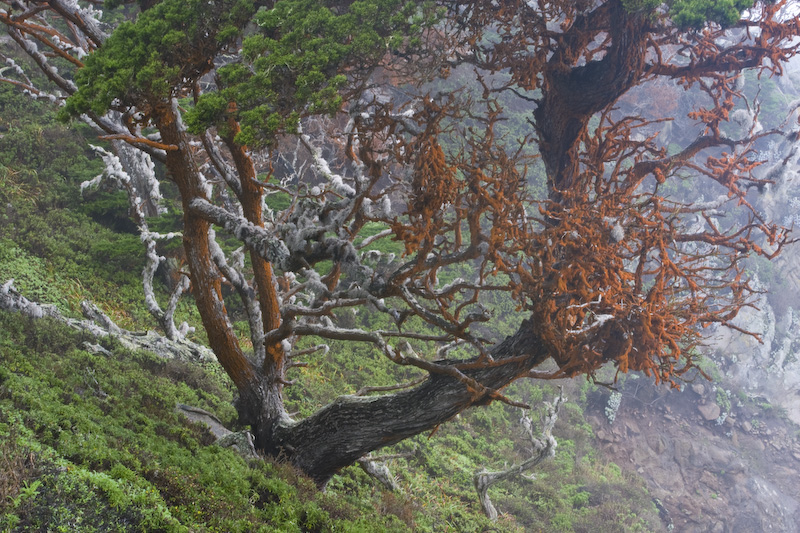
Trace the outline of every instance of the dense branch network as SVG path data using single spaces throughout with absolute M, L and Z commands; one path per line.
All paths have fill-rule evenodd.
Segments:
M 787 15 L 793 2 L 758 3 L 746 11 L 702 16 L 647 2 L 498 2 L 447 0 L 435 4 L 386 0 L 356 1 L 329 8 L 320 2 L 293 0 L 270 2 L 169 0 L 144 4 L 136 19 L 113 30 L 102 23 L 100 11 L 63 0 L 23 2 L 23 10 L 0 10 L 0 22 L 50 83 L 43 87 L 10 58 L 0 77 L 30 94 L 62 105 L 64 116 L 78 117 L 102 130 L 105 175 L 126 191 L 148 255 L 144 284 L 148 308 L 170 338 L 179 339 L 188 331 L 172 322 L 178 300 L 190 288 L 211 347 L 240 392 L 242 418 L 253 426 L 260 450 L 285 455 L 321 481 L 367 452 L 443 422 L 465 408 L 498 399 L 514 404 L 499 391 L 517 377 L 591 375 L 607 362 L 672 382 L 691 368 L 701 326 L 729 324 L 754 293 L 740 266 L 747 254 L 774 255 L 791 240 L 786 230 L 764 219 L 751 204 L 747 192 L 768 182 L 755 176 L 754 142 L 772 133 L 757 130 L 756 103 L 746 102 L 737 84 L 744 68 L 775 75 L 798 50 L 798 20 Z M 407 390 L 379 397 L 344 399 L 297 424 L 285 411 L 282 393 L 301 356 L 333 339 L 374 344 L 393 363 L 416 367 L 431 377 Z M 690 113 L 697 135 L 675 152 L 658 143 L 658 128 L 673 117 L 633 113 L 625 98 L 639 87 L 663 82 L 702 94 L 704 104 Z M 437 406 L 427 418 L 373 424 L 357 443 L 328 457 L 313 447 L 312 428 L 326 427 L 329 449 L 361 415 L 368 399 L 375 412 L 395 404 Z M 159 304 L 153 282 L 160 239 L 180 235 L 184 243 L 184 268 L 165 306 Z M 148 221 L 162 209 L 154 164 L 161 165 L 180 196 L 182 227 L 164 237 L 149 230 Z M 491 301 L 499 293 L 514 299 L 522 317 L 518 332 L 503 340 L 491 334 Z M 667 195 L 665 183 L 691 175 L 708 183 L 714 202 L 694 203 Z M 341 317 L 360 307 L 382 316 L 385 327 L 370 329 L 343 326 Z M 749 127 L 734 138 L 724 132 L 737 105 L 752 115 Z M 240 308 L 251 332 L 246 340 L 236 334 L 229 308 Z M 725 205 L 738 205 L 739 215 L 724 221 L 718 216 Z M 381 243 L 400 242 L 400 256 L 379 252 Z M 559 369 L 546 374 L 532 370 L 550 357 Z M 545 195 L 534 193 L 537 171 L 545 174 Z M 522 130 L 506 126 L 515 115 L 524 117 Z

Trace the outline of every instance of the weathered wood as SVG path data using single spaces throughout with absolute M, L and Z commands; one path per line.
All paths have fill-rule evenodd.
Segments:
M 64 316 L 54 305 L 42 304 L 28 300 L 13 287 L 13 280 L 8 280 L 0 289 L 0 309 L 21 313 L 32 318 L 50 317 L 64 323 L 77 330 L 86 332 L 96 337 L 113 337 L 130 350 L 146 350 L 166 359 L 199 362 L 216 360 L 215 353 L 206 347 L 184 339 L 172 340 L 153 331 L 141 332 L 134 332 L 123 329 L 118 326 L 98 308 L 89 302 L 82 302 L 82 308 L 86 321 Z
M 399 442 L 411 436 L 434 429 L 469 407 L 483 405 L 491 400 L 484 394 L 476 394 L 461 381 L 449 375 L 433 374 L 422 384 L 412 389 L 388 395 L 370 397 L 348 396 L 341 397 L 300 422 L 281 426 L 276 430 L 275 443 L 279 451 L 321 485 L 342 468 L 351 464 L 368 452 Z M 546 360 L 549 355 L 539 344 L 528 323 L 524 323 L 517 332 L 496 346 L 491 352 L 494 360 L 513 359 L 510 363 L 464 371 L 467 375 L 489 388 L 499 390 L 530 369 Z
M 547 410 L 540 437 L 534 436 L 532 422 L 525 412 L 520 420 L 532 445 L 532 453 L 531 457 L 519 464 L 502 471 L 491 472 L 484 469 L 474 475 L 473 482 L 483 509 L 489 520 L 496 520 L 499 515 L 488 494 L 488 489 L 493 485 L 501 481 L 516 477 L 523 476 L 525 471 L 532 469 L 543 461 L 554 456 L 557 443 L 551 432 L 556 422 L 559 405 L 565 401 L 562 390 L 558 397 L 551 403 L 544 404 Z

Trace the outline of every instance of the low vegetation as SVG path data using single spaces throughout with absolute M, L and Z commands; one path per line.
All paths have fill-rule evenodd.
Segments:
M 93 354 L 82 348 L 91 339 L 49 319 L 34 320 L 10 313 L 0 313 L 0 347 L 3 357 L 0 380 L 0 531 L 409 531 L 651 531 L 658 528 L 656 513 L 642 483 L 599 459 L 593 448 L 591 431 L 576 403 L 568 404 L 557 430 L 559 445 L 555 459 L 544 464 L 534 479 L 521 479 L 493 489 L 493 499 L 504 514 L 494 525 L 483 517 L 472 487 L 472 475 L 484 465 L 501 465 L 525 455 L 522 434 L 515 426 L 515 412 L 503 404 L 474 412 L 445 427 L 434 436 L 414 439 L 390 451 L 406 456 L 392 461 L 391 468 L 400 481 L 401 491 L 389 493 L 357 468 L 347 469 L 322 492 L 288 465 L 264 460 L 246 461 L 230 449 L 219 448 L 205 427 L 188 421 L 174 410 L 177 403 L 193 405 L 216 414 L 227 426 L 236 428 L 230 383 L 212 364 L 207 369 L 194 364 L 165 361 L 145 352 L 129 352 L 109 339 L 100 343 L 111 355 Z M 543 395 L 543 391 L 531 388 L 526 394 Z

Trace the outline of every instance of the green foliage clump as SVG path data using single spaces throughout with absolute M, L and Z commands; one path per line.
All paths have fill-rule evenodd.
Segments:
M 312 114 L 330 114 L 339 110 L 343 102 L 342 91 L 348 82 L 343 70 L 348 67 L 351 74 L 362 65 L 372 64 L 390 49 L 415 40 L 424 27 L 430 27 L 436 20 L 435 10 L 414 1 L 398 0 L 359 0 L 348 5 L 333 8 L 318 0 L 281 0 L 271 9 L 258 12 L 254 18 L 259 30 L 245 39 L 242 45 L 243 62 L 230 64 L 219 69 L 222 91 L 203 94 L 186 118 L 190 131 L 197 133 L 214 124 L 224 132 L 227 113 L 233 113 L 242 126 L 235 139 L 242 145 L 262 146 L 271 142 L 278 133 L 296 131 L 302 116 Z
M 673 0 L 665 2 L 661 0 L 623 0 L 623 5 L 629 13 L 653 13 L 663 8 L 667 9 L 673 23 L 681 29 L 698 29 L 709 23 L 715 23 L 725 27 L 734 25 L 740 18 L 743 11 L 753 6 L 753 0 Z
M 646 13 L 651 12 L 659 8 L 663 4 L 662 0 L 621 0 L 625 10 L 631 13 Z
M 52 303 L 62 308 L 67 306 L 67 295 L 65 291 L 67 285 L 64 280 L 49 272 L 45 262 L 37 257 L 30 255 L 20 248 L 12 241 L 8 239 L 0 239 L 0 279 L 4 282 L 13 278 L 15 287 L 31 300 Z
M 753 0 L 675 0 L 670 7 L 670 13 L 673 23 L 681 28 L 699 28 L 709 22 L 716 23 L 724 27 L 734 25 L 740 18 L 743 11 L 753 6 Z
M 74 209 L 58 208 L 40 210 L 33 206 L 18 202 L 4 213 L 0 213 L 0 219 L 9 223 L 0 227 L 0 278 L 4 282 L 9 279 L 15 279 L 15 285 L 27 298 L 41 302 L 55 304 L 64 312 L 78 313 L 81 299 L 89 299 L 126 322 L 131 318 L 148 322 L 149 316 L 143 304 L 140 272 L 144 265 L 144 250 L 137 236 L 127 233 L 117 233 L 100 225 Z
M 529 479 L 522 477 L 498 485 L 489 490 L 493 503 L 513 516 L 529 531 L 653 531 L 658 529 L 659 519 L 642 481 L 622 471 L 617 465 L 603 461 L 596 452 L 591 428 L 584 418 L 581 407 L 572 401 L 562 406 L 554 432 L 558 443 L 555 457 L 540 464 Z M 523 447 L 513 451 L 518 459 L 526 458 L 527 449 Z M 552 397 L 553 391 L 547 391 L 544 396 Z M 508 428 L 508 435 L 519 429 Z
M 0 84 L 0 109 L 4 114 L 0 123 L 6 130 L 0 138 L 0 284 L 14 278 L 16 287 L 26 298 L 55 305 L 66 314 L 79 315 L 81 300 L 89 300 L 97 304 L 123 327 L 152 328 L 152 319 L 144 305 L 141 278 L 145 257 L 136 226 L 130 221 L 128 201 L 121 191 L 100 190 L 81 195 L 79 184 L 102 173 L 102 164 L 89 148 L 78 124 L 67 127 L 57 122 L 52 107 L 8 90 L 8 86 Z M 152 220 L 152 226 L 157 230 L 165 223 L 174 224 L 178 214 L 174 212 Z M 180 305 L 179 317 L 191 316 L 197 312 L 187 305 Z M 165 292 L 164 285 L 156 283 L 156 292 Z
M 208 70 L 211 59 L 235 39 L 256 10 L 251 0 L 222 0 L 210 3 L 194 0 L 165 0 L 140 14 L 137 20 L 120 24 L 99 50 L 87 57 L 83 68 L 76 73 L 76 81 L 80 89 L 68 99 L 60 115 L 65 119 L 86 112 L 105 113 L 117 99 L 124 104 L 135 102 L 142 103 L 164 100 L 174 96 L 186 83 L 190 84 Z

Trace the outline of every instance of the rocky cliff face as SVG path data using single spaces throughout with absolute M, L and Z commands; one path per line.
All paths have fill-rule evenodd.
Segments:
M 710 336 L 708 348 L 711 358 L 722 371 L 722 384 L 732 390 L 743 391 L 750 396 L 763 397 L 773 405 L 784 409 L 789 419 L 800 425 L 800 314 L 791 307 L 786 307 L 782 313 L 776 310 L 765 294 L 757 304 L 758 308 L 746 308 L 737 319 L 738 325 L 758 334 L 761 340 L 722 328 Z M 800 296 L 800 285 L 786 276 L 787 289 Z M 799 255 L 795 249 L 792 255 Z
M 744 395 L 728 396 L 723 390 L 708 383 L 697 383 L 678 392 L 656 387 L 646 379 L 628 379 L 622 388 L 622 400 L 613 423 L 609 423 L 606 410 L 608 393 L 596 392 L 591 403 L 589 419 L 594 427 L 600 449 L 620 466 L 635 471 L 645 479 L 661 513 L 665 528 L 683 532 L 748 533 L 764 531 L 800 532 L 800 494 L 797 489 L 797 481 L 800 477 L 800 447 L 798 427 L 761 398 L 748 398 Z
M 639 473 L 647 482 L 653 497 L 658 499 L 664 524 L 682 532 L 748 533 L 765 531 L 800 532 L 800 358 L 800 310 L 800 281 L 797 276 L 800 263 L 800 246 L 794 245 L 774 264 L 761 264 L 762 283 L 767 291 L 752 308 L 745 309 L 737 319 L 737 325 L 758 335 L 761 340 L 722 327 L 708 334 L 705 369 L 714 377 L 713 383 L 699 378 L 679 391 L 654 386 L 648 379 L 631 376 L 621 385 L 621 402 L 612 423 L 608 423 L 608 392 L 596 392 L 590 410 L 600 448 L 615 462 Z
M 597 391 L 590 399 L 589 418 L 595 429 L 599 447 L 612 460 L 644 477 L 660 509 L 665 528 L 683 532 L 800 532 L 800 322 L 800 242 L 788 247 L 775 261 L 753 260 L 750 275 L 765 292 L 751 308 L 744 309 L 736 319 L 736 326 L 755 333 L 758 339 L 723 327 L 708 331 L 705 369 L 714 379 L 712 383 L 700 378 L 678 391 L 655 386 L 647 379 L 629 376 L 613 400 L 608 391 Z M 758 171 L 775 183 L 760 191 L 753 190 L 747 199 L 769 219 L 800 229 L 800 127 L 794 121 L 784 125 L 786 136 L 758 147 L 763 164 Z M 781 78 L 766 81 L 748 77 L 749 90 L 762 101 L 762 116 L 757 117 L 768 128 L 779 127 L 774 118 L 763 114 L 767 107 L 781 113 L 800 105 L 800 61 L 795 61 Z M 679 144 L 680 129 L 663 133 Z M 618 403 L 617 411 L 608 408 Z
M 783 408 L 790 419 L 800 424 L 800 267 L 800 242 L 786 247 L 775 260 L 758 259 L 751 263 L 751 276 L 764 293 L 753 306 L 742 311 L 734 322 L 738 327 L 757 334 L 758 338 L 741 334 L 726 328 L 719 328 L 708 335 L 706 355 L 712 359 L 722 372 L 720 378 L 723 386 L 767 399 L 772 404 Z M 800 227 L 800 146 L 797 131 L 779 143 L 773 143 L 763 151 L 763 176 L 773 180 L 774 184 L 762 193 L 753 193 L 751 200 L 768 218 L 782 223 L 787 227 Z M 780 78 L 780 82 L 773 87 L 771 98 L 788 102 L 788 106 L 794 107 L 798 104 L 797 73 Z

